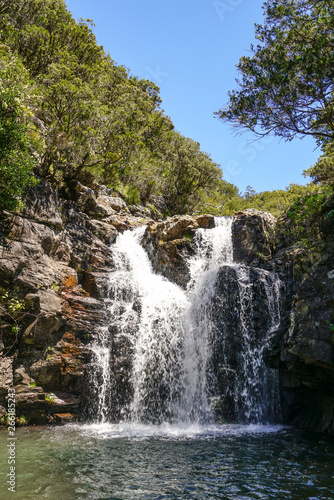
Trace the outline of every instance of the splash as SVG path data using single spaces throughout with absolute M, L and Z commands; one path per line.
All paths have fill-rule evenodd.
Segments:
M 98 422 L 128 422 L 132 424 L 181 425 L 213 425 L 216 419 L 250 423 L 262 423 L 271 420 L 272 395 L 269 388 L 278 386 L 262 360 L 265 338 L 279 325 L 279 282 L 275 275 L 266 271 L 251 269 L 233 262 L 232 227 L 233 219 L 229 217 L 215 218 L 215 227 L 211 229 L 198 229 L 193 240 L 194 255 L 188 262 L 190 278 L 186 291 L 154 272 L 148 256 L 141 244 L 145 228 L 125 232 L 119 236 L 113 248 L 114 269 L 110 274 L 106 304 L 109 324 L 98 332 L 92 345 L 93 357 L 93 384 L 96 388 Z M 256 296 L 261 296 L 264 321 L 260 326 L 256 319 Z

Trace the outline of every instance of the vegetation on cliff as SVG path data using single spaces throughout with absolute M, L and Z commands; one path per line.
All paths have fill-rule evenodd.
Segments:
M 221 169 L 197 143 L 175 131 L 172 121 L 162 110 L 158 87 L 152 82 L 132 76 L 128 69 L 116 64 L 97 42 L 92 30 L 94 24 L 89 20 L 75 21 L 63 0 L 0 0 L 1 28 L 0 62 L 0 86 L 3 111 L 8 92 L 14 93 L 17 133 L 15 154 L 8 163 L 11 177 L 1 179 L 1 203 L 9 209 L 9 198 L 14 209 L 24 187 L 32 181 L 30 173 L 35 165 L 35 173 L 59 187 L 67 185 L 85 171 L 89 171 L 97 182 L 104 184 L 121 194 L 129 204 L 157 205 L 163 214 L 212 212 L 221 215 L 231 214 L 240 209 L 253 207 L 272 211 L 276 216 L 287 208 L 307 187 L 291 186 L 286 190 L 241 196 L 237 187 L 223 179 Z M 9 183 L 13 192 L 8 193 Z M 21 162 L 18 170 L 15 162 Z
M 158 88 L 154 83 L 132 76 L 126 68 L 117 65 L 96 42 L 91 21 L 74 21 L 63 0 L 10 0 L 2 0 L 0 4 L 1 16 L 1 88 L 4 93 L 15 83 L 18 93 L 24 94 L 25 120 L 29 126 L 30 149 L 36 160 L 36 173 L 59 186 L 65 184 L 74 179 L 84 170 L 89 170 L 97 181 L 105 184 L 123 194 L 129 203 L 152 203 L 157 196 L 163 196 L 163 212 L 170 213 L 192 211 L 206 192 L 219 184 L 223 190 L 228 185 L 222 178 L 222 172 L 206 152 L 201 151 L 199 144 L 176 132 L 170 119 L 163 112 Z M 12 72 L 10 78 L 6 78 L 6 73 Z

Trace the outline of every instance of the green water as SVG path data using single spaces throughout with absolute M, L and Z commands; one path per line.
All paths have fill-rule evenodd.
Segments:
M 6 430 L 1 430 L 1 481 L 0 498 L 4 500 L 12 498 L 24 500 L 46 498 L 59 500 L 92 499 L 106 500 L 167 499 L 233 499 L 237 500 L 260 499 L 318 500 L 323 499 L 334 499 L 334 440 L 323 436 L 308 435 L 290 428 L 255 426 L 233 426 L 191 427 L 118 425 L 103 424 L 90 426 L 68 426 L 60 428 L 40 428 L 18 429 L 16 433 L 16 493 L 6 491 L 6 475 L 9 469 L 6 445 L 8 435 Z

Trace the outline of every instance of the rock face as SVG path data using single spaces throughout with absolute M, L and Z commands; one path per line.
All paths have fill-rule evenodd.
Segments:
M 232 233 L 234 252 L 234 260 L 237 262 L 244 262 L 251 265 L 258 265 L 262 262 L 271 258 L 272 256 L 270 241 L 270 236 L 275 226 L 276 221 L 275 217 L 268 213 L 259 211 L 255 209 L 248 209 L 236 213 Z
M 197 228 L 210 228 L 214 227 L 214 217 L 210 215 L 190 216 L 185 215 L 168 218 L 164 222 L 152 223 L 148 225 L 144 238 L 143 244 L 149 255 L 154 269 L 157 273 L 161 274 L 185 289 L 190 277 L 188 260 L 194 253 L 194 248 L 191 242 Z
M 103 288 L 107 273 L 113 266 L 110 244 L 114 242 L 118 232 L 134 225 L 147 224 L 152 219 L 137 218 L 129 214 L 124 200 L 113 196 L 105 187 L 94 186 L 94 190 L 77 182 L 73 183 L 65 198 L 60 196 L 45 180 L 41 179 L 37 187 L 27 193 L 24 212 L 15 215 L 4 214 L 2 224 L 8 228 L 6 236 L 7 248 L 1 248 L 0 269 L 0 419 L 4 421 L 6 414 L 8 388 L 14 387 L 16 394 L 16 414 L 19 419 L 22 415 L 31 424 L 69 421 L 80 416 L 87 389 L 87 369 L 91 354 L 88 345 L 94 332 L 104 322 L 105 308 L 103 297 Z
M 334 244 L 333 233 L 329 232 L 326 236 L 322 235 L 322 251 L 317 256 L 315 263 L 309 257 L 307 266 L 301 262 L 296 261 L 296 278 L 292 279 L 294 270 L 290 261 L 290 276 L 286 275 L 286 285 L 287 289 L 285 309 L 286 323 L 280 331 L 274 334 L 268 350 L 268 364 L 281 370 L 283 387 L 285 388 L 285 401 L 291 404 L 284 404 L 287 419 L 306 430 L 334 434 L 334 321 L 333 313 L 334 307 Z M 282 260 L 282 251 L 278 259 Z

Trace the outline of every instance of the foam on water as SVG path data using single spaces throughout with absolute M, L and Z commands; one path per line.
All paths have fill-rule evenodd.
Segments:
M 228 436 L 240 436 L 246 434 L 267 434 L 279 432 L 288 428 L 280 425 L 262 425 L 258 424 L 242 425 L 233 424 L 229 425 L 215 425 L 185 424 L 181 425 L 166 423 L 158 425 L 149 425 L 127 422 L 118 424 L 102 423 L 81 425 L 75 424 L 69 424 L 63 428 L 67 431 L 102 439 L 118 439 L 122 438 L 141 439 L 157 438 L 180 439 L 186 439 L 209 438 Z

